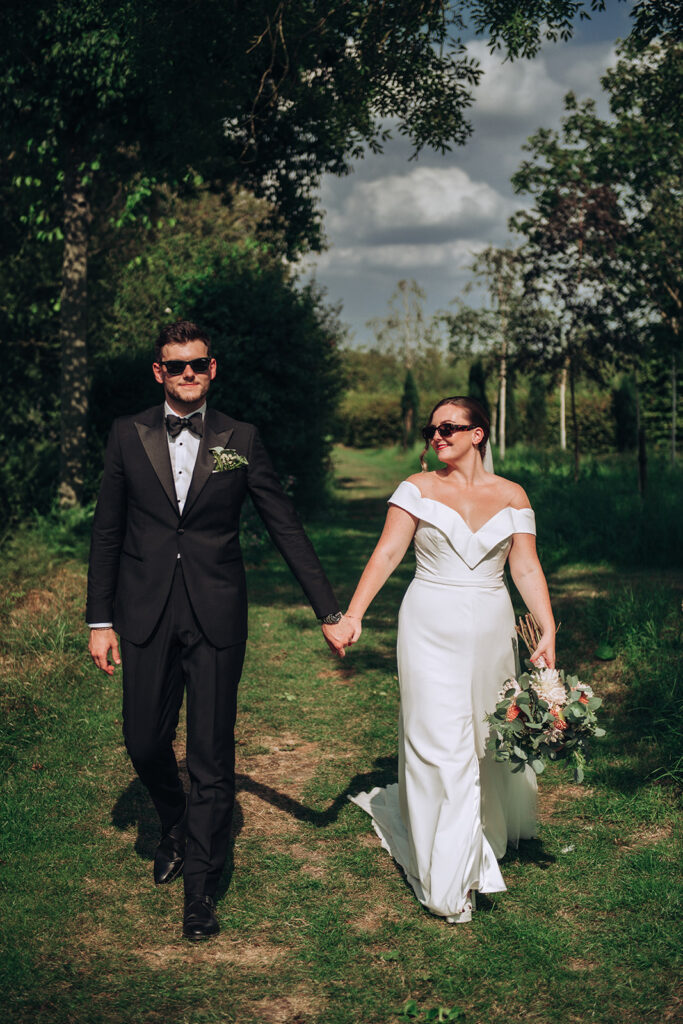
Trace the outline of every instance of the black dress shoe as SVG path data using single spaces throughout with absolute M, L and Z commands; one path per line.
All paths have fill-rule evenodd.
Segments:
M 183 927 L 183 936 L 192 941 L 203 940 L 217 934 L 221 930 L 215 914 L 216 905 L 214 899 L 207 895 L 186 895 L 185 900 Z
M 170 883 L 182 872 L 185 856 L 186 837 L 184 819 L 162 836 L 154 858 L 154 878 L 155 884 L 160 885 Z

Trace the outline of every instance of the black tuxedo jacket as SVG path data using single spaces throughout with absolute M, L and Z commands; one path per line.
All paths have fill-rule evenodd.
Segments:
M 169 594 L 178 554 L 193 609 L 205 635 L 213 646 L 224 647 L 245 641 L 247 632 L 246 582 L 239 540 L 240 509 L 248 492 L 274 541 L 302 587 L 319 618 L 338 610 L 338 602 L 289 498 L 283 491 L 255 427 L 208 408 L 192 480 L 182 514 L 178 510 L 168 446 L 163 405 L 114 421 L 106 451 L 104 473 L 94 519 L 88 577 L 87 622 L 112 621 L 117 632 L 132 643 L 142 644 L 149 638 L 159 620 Z M 210 447 L 231 447 L 248 460 L 247 467 L 215 473 Z

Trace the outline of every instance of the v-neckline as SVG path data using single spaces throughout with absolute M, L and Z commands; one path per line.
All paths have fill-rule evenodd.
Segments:
M 422 500 L 426 501 L 430 501 L 447 509 L 458 517 L 471 536 L 475 537 L 499 516 L 506 511 L 532 511 L 532 508 L 518 509 L 514 509 L 509 505 L 503 507 L 486 520 L 477 530 L 472 530 L 468 523 L 457 509 L 440 500 L 422 495 L 418 487 L 410 481 L 405 481 L 413 486 Z

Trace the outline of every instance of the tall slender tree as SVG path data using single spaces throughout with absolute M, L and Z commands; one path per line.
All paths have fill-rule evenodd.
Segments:
M 670 451 L 672 464 L 677 460 L 678 380 L 681 369 L 683 342 L 681 323 L 683 312 L 683 260 L 680 241 L 683 236 L 683 112 L 679 97 L 683 92 L 683 43 L 655 41 L 645 48 L 632 43 L 621 45 L 617 65 L 608 71 L 602 81 L 609 94 L 613 119 L 607 124 L 604 147 L 611 175 L 628 224 L 628 231 L 622 241 L 619 261 L 615 268 L 623 270 L 622 283 L 628 309 L 639 333 L 669 364 L 670 394 Z M 652 330 L 643 332 L 643 323 L 650 323 Z
M 599 377 L 600 371 L 613 357 L 615 350 L 614 324 L 620 297 L 620 281 L 614 270 L 620 254 L 620 241 L 625 233 L 624 217 L 610 175 L 604 149 L 604 124 L 595 116 L 595 104 L 590 100 L 579 104 L 571 92 L 565 99 L 566 112 L 560 131 L 541 129 L 524 146 L 530 156 L 511 179 L 516 192 L 532 194 L 535 203 L 530 210 L 520 212 L 511 219 L 511 227 L 526 237 L 519 251 L 525 265 L 525 288 L 533 304 L 553 310 L 558 330 L 548 334 L 543 354 L 548 368 L 566 373 L 569 382 L 575 478 L 579 470 L 579 433 L 576 403 L 576 383 L 581 373 Z

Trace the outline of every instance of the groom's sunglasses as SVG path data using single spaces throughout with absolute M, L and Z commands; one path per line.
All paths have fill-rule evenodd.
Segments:
M 423 428 L 422 435 L 425 441 L 431 441 L 437 432 L 444 438 L 449 438 L 455 433 L 465 431 L 470 431 L 477 428 L 475 424 L 458 424 L 445 422 L 438 426 L 432 425 Z
M 178 360 L 162 360 L 161 365 L 165 367 L 166 371 L 169 376 L 176 376 L 181 375 L 184 371 L 186 366 L 189 365 L 194 373 L 200 374 L 205 373 L 209 370 L 210 363 L 211 361 L 209 357 L 200 357 L 188 361 Z

